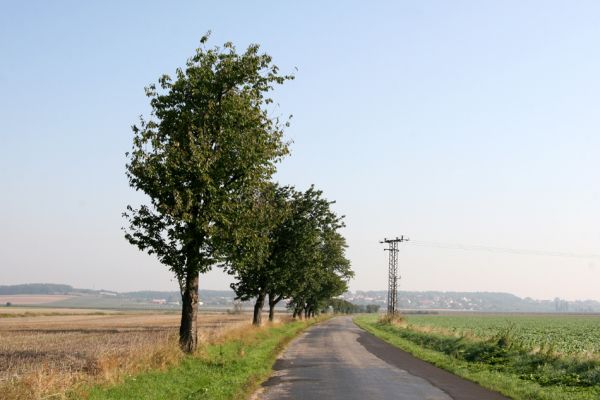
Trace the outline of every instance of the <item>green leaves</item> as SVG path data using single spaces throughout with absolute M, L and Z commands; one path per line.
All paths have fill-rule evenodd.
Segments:
M 174 78 L 164 75 L 145 89 L 152 109 L 151 115 L 132 127 L 134 138 L 126 169 L 130 185 L 148 195 L 150 203 L 137 208 L 129 207 L 124 215 L 129 223 L 125 238 L 142 250 L 154 254 L 180 278 L 206 271 L 219 259 L 220 252 L 214 241 L 220 230 L 233 231 L 237 228 L 232 222 L 244 217 L 238 205 L 270 179 L 275 170 L 275 163 L 288 153 L 287 145 L 282 140 L 283 130 L 279 122 L 270 119 L 267 113 L 265 95 L 275 86 L 293 77 L 279 74 L 276 66 L 272 65 L 270 56 L 259 53 L 258 45 L 253 45 L 240 55 L 230 42 L 220 48 L 199 48 L 182 69 L 177 70 Z M 200 40 L 203 46 L 209 40 L 207 35 Z
M 270 91 L 294 76 L 281 74 L 269 55 L 260 53 L 259 45 L 251 45 L 241 54 L 230 41 L 219 47 L 207 48 L 208 34 L 200 38 L 201 46 L 173 76 L 165 75 L 144 89 L 153 111 L 133 126 L 133 146 L 127 157 L 126 173 L 131 187 L 147 194 L 149 202 L 136 208 L 129 206 L 123 215 L 130 225 L 124 230 L 126 239 L 141 250 L 153 254 L 177 276 L 184 298 L 195 299 L 189 295 L 190 281 L 219 263 L 238 279 L 234 287 L 239 298 L 246 299 L 267 293 L 274 299 L 291 298 L 303 307 L 315 308 L 323 301 L 343 292 L 352 273 L 344 254 L 345 240 L 338 232 L 344 221 L 330 209 L 331 204 L 313 186 L 303 193 L 288 187 L 280 187 L 270 182 L 278 161 L 288 154 L 288 145 L 283 140 L 283 130 L 290 122 L 269 117 Z
M 272 299 L 288 298 L 295 307 L 317 309 L 332 297 L 342 294 L 347 288 L 347 282 L 352 275 L 349 262 L 345 256 L 346 241 L 338 231 L 343 225 L 343 218 L 336 215 L 331 209 L 331 202 L 322 197 L 322 192 L 311 186 L 306 192 L 299 192 L 290 187 L 281 187 L 273 184 L 265 186 L 262 192 L 257 193 L 252 204 L 246 208 L 252 217 L 245 220 L 249 223 L 237 231 L 244 233 L 235 240 L 227 240 L 230 245 L 224 267 L 227 272 L 235 275 L 236 281 L 232 286 L 238 298 L 246 300 L 268 293 Z
M 292 229 L 299 231 L 297 247 L 298 260 L 305 260 L 297 264 L 298 270 L 292 276 L 294 287 L 291 293 L 290 303 L 293 308 L 316 311 L 332 297 L 342 294 L 347 288 L 347 283 L 353 274 L 350 268 L 350 264 L 345 255 L 346 241 L 338 231 L 344 226 L 343 217 L 338 216 L 330 209 L 333 203 L 322 197 L 322 192 L 312 187 L 305 192 L 297 195 L 295 200 L 297 217 Z

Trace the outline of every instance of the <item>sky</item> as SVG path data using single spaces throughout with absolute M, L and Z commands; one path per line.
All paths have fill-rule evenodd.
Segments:
M 279 165 L 275 180 L 304 189 L 314 183 L 346 218 L 347 253 L 356 275 L 349 287 L 353 290 L 384 290 L 387 285 L 387 255 L 379 240 L 406 234 L 412 240 L 399 245 L 400 290 L 499 291 L 543 299 L 600 299 L 600 46 L 600 3 L 593 1 L 416 1 L 283 2 L 279 1 L 163 2 L 4 1 L 0 18 L 0 285 L 33 282 L 67 283 L 77 287 L 116 290 L 177 290 L 177 285 L 167 268 L 127 243 L 122 232 L 124 207 L 145 202 L 145 197 L 129 188 L 124 168 L 132 140 L 131 125 L 150 110 L 142 88 L 185 64 L 207 31 L 212 31 L 210 46 L 232 41 L 240 51 L 257 42 L 284 72 L 294 72 L 296 79 L 275 90 L 279 116 L 294 115 L 286 135 L 293 153 Z M 232 279 L 217 269 L 201 277 L 201 289 L 226 289 Z M 495 248 L 529 250 L 525 252 L 499 251 Z

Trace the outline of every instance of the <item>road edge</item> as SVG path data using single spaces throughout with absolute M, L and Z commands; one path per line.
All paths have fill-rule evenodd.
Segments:
M 356 318 L 352 318 L 352 322 L 364 333 L 357 339 L 365 349 L 384 361 L 389 364 L 406 371 L 411 374 L 424 379 L 446 393 L 455 400 L 510 400 L 511 398 L 500 392 L 491 388 L 483 386 L 479 383 L 462 376 L 453 373 L 429 361 L 420 358 L 408 351 L 378 336 L 366 328 L 357 323 Z
M 297 332 L 294 336 L 287 338 L 279 344 L 280 348 L 275 357 L 271 366 L 271 373 L 266 377 L 254 383 L 257 385 L 257 389 L 252 392 L 245 400 L 258 400 L 261 398 L 259 396 L 264 392 L 265 388 L 264 384 L 273 376 L 274 369 L 273 369 L 276 363 L 281 357 L 285 352 L 294 340 L 298 339 L 301 335 L 310 329 L 317 325 L 327 321 L 335 317 L 335 315 L 326 315 L 328 316 L 318 317 L 313 321 L 302 329 Z

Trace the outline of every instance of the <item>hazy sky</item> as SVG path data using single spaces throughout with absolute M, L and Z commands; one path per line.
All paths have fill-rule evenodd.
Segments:
M 297 79 L 276 91 L 281 115 L 295 115 L 286 136 L 293 141 L 292 155 L 279 166 L 278 181 L 304 189 L 312 182 L 337 202 L 336 209 L 346 215 L 348 250 L 356 275 L 350 289 L 386 289 L 387 255 L 378 239 L 403 234 L 416 241 L 510 248 L 591 255 L 575 257 L 451 249 L 401 244 L 401 290 L 502 291 L 539 298 L 600 298 L 600 237 L 600 3 L 593 1 L 420 1 L 361 2 L 161 2 L 4 1 L 0 18 L 0 284 L 51 282 L 117 290 L 177 289 L 170 273 L 153 258 L 142 253 L 123 240 L 121 213 L 128 203 L 137 204 L 144 198 L 129 189 L 124 173 L 125 155 L 131 145 L 131 126 L 149 107 L 142 88 L 185 63 L 206 31 L 213 30 L 211 46 L 231 40 L 241 49 L 256 41 L 286 73 L 296 71 Z M 201 278 L 202 289 L 228 288 L 229 278 L 217 270 Z

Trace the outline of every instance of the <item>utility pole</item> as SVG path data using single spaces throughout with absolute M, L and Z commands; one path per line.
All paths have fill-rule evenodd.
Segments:
M 400 238 L 390 239 L 385 238 L 379 243 L 387 243 L 389 247 L 384 251 L 389 251 L 389 269 L 388 280 L 387 311 L 389 315 L 395 315 L 397 312 L 397 289 L 398 287 L 397 282 L 400 277 L 398 274 L 398 243 L 410 240 L 402 235 Z

